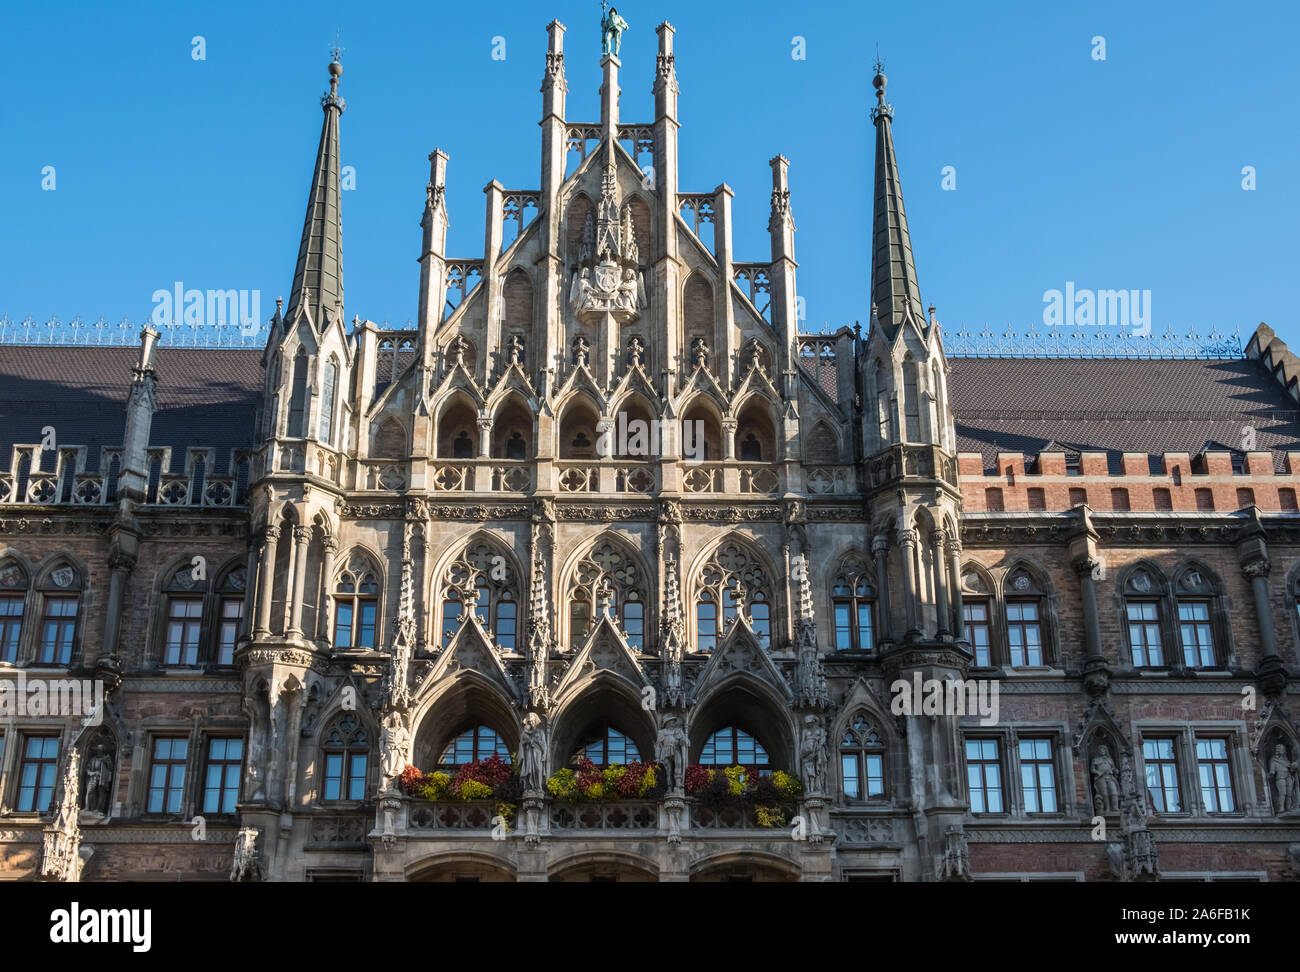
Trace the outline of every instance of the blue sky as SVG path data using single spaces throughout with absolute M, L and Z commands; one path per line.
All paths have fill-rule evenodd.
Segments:
M 1300 349 L 1296 293 L 1300 207 L 1300 62 L 1294 57 L 1300 6 L 1292 2 L 895 3 L 629 2 L 619 6 L 631 26 L 623 41 L 623 119 L 651 121 L 656 24 L 667 18 L 677 29 L 682 191 L 708 191 L 724 180 L 734 189 L 737 259 L 767 260 L 768 159 L 780 151 L 790 159 L 800 290 L 812 329 L 867 319 L 872 164 L 871 63 L 877 42 L 883 56 L 922 295 L 949 329 L 1041 322 L 1044 290 L 1064 287 L 1150 290 L 1153 328 L 1250 329 L 1263 320 Z M 356 168 L 356 190 L 343 194 L 346 312 L 396 324 L 416 316 L 420 216 L 432 147 L 449 152 L 450 252 L 457 257 L 482 255 L 484 187 L 493 177 L 512 189 L 539 185 L 541 80 L 548 20 L 565 22 L 570 120 L 599 120 L 599 4 L 593 3 L 227 3 L 6 4 L 0 15 L 0 226 L 0 315 L 145 321 L 155 289 L 172 287 L 260 289 L 266 314 L 290 286 L 319 126 L 329 48 L 341 29 L 344 66 L 343 162 Z M 42 166 L 55 165 L 56 190 L 42 191 Z M 941 189 L 943 166 L 956 167 L 956 190 Z M 1242 190 L 1243 166 L 1255 167 L 1257 189 Z M 206 61 L 191 58 L 193 36 L 205 38 Z M 1105 37 L 1106 60 L 1091 57 L 1096 35 Z M 805 38 L 806 60 L 792 58 L 794 37 Z M 505 60 L 491 58 L 497 36 L 505 38 Z

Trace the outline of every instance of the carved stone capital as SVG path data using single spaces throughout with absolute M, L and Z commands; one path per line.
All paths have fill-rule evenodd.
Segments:
M 336 537 L 332 536 L 326 536 L 323 541 L 323 551 L 329 554 L 337 554 L 340 548 L 340 543 Z
M 888 537 L 882 534 L 874 537 L 871 544 L 872 553 L 877 556 L 887 551 L 889 547 Z
M 295 526 L 293 529 L 293 537 L 296 542 L 301 545 L 305 545 L 310 542 L 312 534 L 312 528 L 308 526 Z
M 899 531 L 899 544 L 908 548 L 914 548 L 917 544 L 917 533 L 913 528 Z

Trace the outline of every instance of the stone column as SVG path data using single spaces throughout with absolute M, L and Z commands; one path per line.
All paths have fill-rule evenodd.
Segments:
M 951 594 L 954 637 L 958 641 L 965 641 L 964 609 L 961 572 L 961 545 L 955 534 L 948 537 L 946 551 L 948 559 L 949 587 Z
M 302 615 L 305 591 L 307 552 L 313 529 L 308 526 L 296 526 L 293 530 L 293 537 L 295 541 L 295 559 L 292 577 L 292 602 L 290 608 L 290 621 L 286 635 L 302 636 Z
M 915 530 L 907 529 L 899 532 L 899 539 L 903 557 L 903 574 L 906 624 L 905 638 L 912 638 L 921 634 L 918 622 L 917 599 L 917 585 L 915 556 L 917 545 L 917 535 Z
M 889 543 L 886 535 L 878 535 L 873 539 L 871 547 L 875 562 L 878 614 L 877 626 L 880 642 L 893 640 L 893 623 L 889 589 L 888 560 Z
M 335 557 L 339 549 L 339 541 L 334 536 L 325 536 L 323 543 L 323 561 L 316 634 L 317 639 L 332 642 L 330 628 L 332 600 L 332 581 Z
M 493 422 L 491 416 L 480 416 L 477 420 L 477 425 L 479 436 L 478 456 L 485 459 L 490 457 L 490 441 Z
M 932 536 L 933 551 L 932 558 L 936 597 L 936 637 L 942 640 L 949 637 L 951 630 L 951 622 L 945 574 L 947 570 L 945 554 L 947 535 L 945 530 L 935 530 Z
M 271 634 L 270 627 L 270 620 L 273 597 L 275 573 L 275 565 L 280 528 L 275 525 L 269 525 L 263 532 L 263 542 L 258 579 L 259 587 L 257 609 L 257 619 L 254 637 L 258 638 L 267 637 Z
M 109 556 L 109 564 L 111 572 L 108 599 L 105 613 L 103 642 L 101 656 L 108 658 L 115 656 L 117 651 L 120 622 L 126 582 L 128 576 L 134 568 L 136 559 L 117 550 Z M 83 664 L 92 667 L 98 656 L 91 658 L 88 651 Z
M 1100 562 L 1090 557 L 1074 561 L 1074 569 L 1079 578 L 1083 616 L 1085 648 L 1085 657 L 1089 659 L 1103 659 L 1096 593 L 1096 573 Z
M 1268 558 L 1261 558 L 1243 565 L 1242 570 L 1251 583 L 1260 635 L 1261 660 L 1268 658 L 1277 658 L 1278 654 L 1275 627 L 1269 595 L 1268 578 L 1271 568 Z
M 242 617 L 238 631 L 238 637 L 248 637 L 252 629 L 252 616 L 255 606 L 255 594 L 257 586 L 259 559 L 259 551 L 265 541 L 259 537 L 250 541 L 248 549 L 248 556 L 246 564 L 246 575 L 242 613 Z
M 727 460 L 736 460 L 735 439 L 738 424 L 736 420 L 728 419 L 721 422 L 721 428 L 723 440 L 723 458 Z

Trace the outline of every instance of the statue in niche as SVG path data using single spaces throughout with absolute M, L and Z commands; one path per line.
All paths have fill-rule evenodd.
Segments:
M 637 308 L 639 301 L 639 287 L 636 273 L 632 268 L 628 267 L 623 269 L 622 278 L 619 287 L 618 306 L 629 311 Z
M 520 753 L 520 776 L 526 792 L 534 791 L 540 793 L 545 791 L 545 766 L 546 734 L 542 719 L 537 713 L 529 713 L 524 719 Z
M 1093 793 L 1094 811 L 1099 814 L 1106 813 L 1117 813 L 1120 808 L 1120 793 L 1118 777 L 1115 764 L 1106 745 L 1102 744 L 1091 762 L 1090 770 L 1093 781 Z
M 635 265 L 639 263 L 639 250 L 636 237 L 631 205 L 627 204 L 623 207 L 621 233 L 623 251 L 622 255 L 625 263 Z
M 507 343 L 508 357 L 508 363 L 511 365 L 521 364 L 523 359 L 524 343 L 518 335 L 512 335 Z
M 576 272 L 573 276 L 569 296 L 571 304 L 576 308 L 582 306 L 592 288 L 592 282 L 589 268 L 583 267 L 580 272 Z
M 607 12 L 603 1 L 601 26 L 602 40 L 602 54 L 618 57 L 621 49 L 621 35 L 630 25 L 618 14 L 616 8 L 610 7 Z
M 684 777 L 689 757 L 689 739 L 679 723 L 679 719 L 673 715 L 667 715 L 657 735 L 656 744 L 656 759 L 664 768 L 669 791 L 680 793 L 684 787 Z
M 826 752 L 826 732 L 816 716 L 808 714 L 805 718 L 805 725 L 802 731 L 800 746 L 800 756 L 808 792 L 815 794 L 825 793 L 827 761 Z
M 451 344 L 449 349 L 453 356 L 453 368 L 463 368 L 465 365 L 465 356 L 468 350 L 468 343 L 463 336 L 458 336 Z
M 1271 786 L 1275 810 L 1278 814 L 1297 809 L 1300 802 L 1300 796 L 1297 777 L 1297 771 L 1300 767 L 1289 759 L 1285 745 L 1279 742 L 1274 748 L 1273 755 L 1269 760 L 1267 773 Z
M 709 348 L 707 343 L 703 337 L 697 337 L 692 344 L 692 350 L 695 366 L 698 368 L 707 369 L 708 365 Z
M 87 761 L 86 780 L 83 804 L 85 810 L 102 816 L 107 815 L 113 788 L 113 753 L 101 742 L 95 746 L 92 757 Z

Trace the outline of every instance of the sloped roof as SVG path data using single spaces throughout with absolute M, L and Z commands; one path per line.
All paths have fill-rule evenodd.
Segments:
M 13 443 L 40 443 L 42 427 L 54 426 L 58 446 L 86 446 L 88 471 L 97 471 L 101 447 L 122 445 L 126 405 L 138 347 L 0 346 L 0 468 L 9 469 Z M 226 473 L 232 449 L 254 445 L 256 410 L 262 384 L 261 351 L 245 349 L 160 348 L 155 352 L 156 406 L 149 445 L 173 447 L 173 470 L 183 470 L 184 450 L 191 445 L 216 448 L 216 471 Z M 53 469 L 53 453 L 46 453 L 46 468 Z
M 982 453 L 986 467 L 993 467 L 998 451 L 1034 455 L 1054 443 L 1069 443 L 1079 450 L 1107 452 L 1117 472 L 1122 452 L 1148 453 L 1185 452 L 1195 455 L 1219 442 L 1240 449 L 1245 427 L 1255 429 L 1255 451 L 1273 451 L 1275 468 L 1281 470 L 1287 450 L 1300 450 L 1300 428 L 1295 403 L 1257 359 L 980 358 L 953 357 L 949 362 L 949 400 L 955 416 L 959 451 Z

